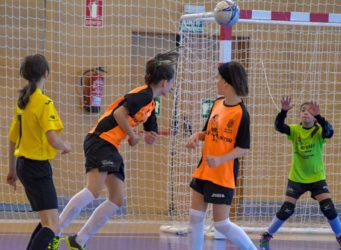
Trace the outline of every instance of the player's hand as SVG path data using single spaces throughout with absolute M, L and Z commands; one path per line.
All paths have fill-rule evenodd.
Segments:
M 130 146 L 134 146 L 138 143 L 139 139 L 137 135 L 135 133 L 134 135 L 129 137 L 128 140 L 128 142 Z
M 150 144 L 151 145 L 155 143 L 158 136 L 158 134 L 156 132 L 152 131 L 147 131 L 149 132 L 145 132 L 144 137 L 145 142 L 146 144 Z
M 193 149 L 197 147 L 195 146 L 198 146 L 199 142 L 199 133 L 197 133 L 199 132 L 195 133 L 192 135 L 191 136 L 188 141 L 185 145 L 185 147 L 189 149 Z
M 9 171 L 9 172 L 6 179 L 7 184 L 8 184 L 14 188 L 14 191 L 16 191 L 16 182 L 18 178 L 16 172 L 14 171 Z
M 65 149 L 64 147 L 64 150 L 62 150 L 61 154 L 66 154 L 72 151 L 72 149 L 71 145 L 67 142 L 65 142 L 64 145 Z
M 206 157 L 206 161 L 209 167 L 217 167 L 221 164 L 223 163 L 223 159 L 222 157 L 208 156 Z
M 286 96 L 282 98 L 281 102 L 282 108 L 281 106 L 282 110 L 288 111 L 293 108 L 294 104 L 291 103 L 291 97 L 287 96 Z
M 309 106 L 310 106 L 309 109 L 309 113 L 313 116 L 319 115 L 320 113 L 320 108 L 317 102 L 311 102 Z

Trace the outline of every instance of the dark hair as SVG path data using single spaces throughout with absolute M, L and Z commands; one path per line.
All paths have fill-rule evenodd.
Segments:
M 219 73 L 225 81 L 233 87 L 235 91 L 238 96 L 247 96 L 248 94 L 248 83 L 247 74 L 244 68 L 239 62 L 232 61 L 227 63 L 221 64 L 218 68 Z
M 310 103 L 312 102 L 306 102 L 308 101 L 304 102 L 300 105 L 300 112 L 302 110 L 303 106 L 308 105 L 312 104 Z
M 20 109 L 24 109 L 28 103 L 31 95 L 33 94 L 37 87 L 37 84 L 40 80 L 49 70 L 49 66 L 47 61 L 45 57 L 39 53 L 35 55 L 30 55 L 24 58 L 23 62 L 21 63 L 20 70 L 20 76 L 27 80 L 28 84 L 19 91 L 19 97 L 17 103 Z
M 148 61 L 147 60 L 145 71 L 145 83 L 149 85 L 153 85 L 157 84 L 162 80 L 166 80 L 168 81 L 174 78 L 175 71 L 173 66 L 177 64 L 178 53 L 173 50 L 170 51 L 165 53 L 162 53 L 156 55 L 156 56 Z

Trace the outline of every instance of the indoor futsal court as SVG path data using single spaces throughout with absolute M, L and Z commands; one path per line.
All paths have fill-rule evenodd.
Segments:
M 191 191 L 189 183 L 202 155 L 202 143 L 192 151 L 184 147 L 193 133 L 203 129 L 217 95 L 215 80 L 218 66 L 224 62 L 237 61 L 244 66 L 248 76 L 249 95 L 242 99 L 250 115 L 250 131 L 251 145 L 247 155 L 240 158 L 239 172 L 230 213 L 230 220 L 243 228 L 259 250 L 260 235 L 265 232 L 284 201 L 292 157 L 292 145 L 286 136 L 277 132 L 274 127 L 275 117 L 281 109 L 281 97 L 290 95 L 294 106 L 287 116 L 286 123 L 299 123 L 300 105 L 307 100 L 319 103 L 320 113 L 334 127 L 334 134 L 323 146 L 323 159 L 329 191 L 337 213 L 341 212 L 341 0 L 234 0 L 239 10 L 239 20 L 232 26 L 217 24 L 214 10 L 219 0 L 15 0 L 5 0 L 0 2 L 0 108 L 1 112 L 0 129 L 0 250 L 24 250 L 38 221 L 38 215 L 33 212 L 22 185 L 18 179 L 16 191 L 6 183 L 9 163 L 8 154 L 8 135 L 20 90 L 26 83 L 19 73 L 20 63 L 25 56 L 38 53 L 44 55 L 49 63 L 50 71 L 43 92 L 52 99 L 64 125 L 60 136 L 71 145 L 72 151 L 65 155 L 60 153 L 51 161 L 54 183 L 57 193 L 60 214 L 70 199 L 86 186 L 83 146 L 84 138 L 108 106 L 119 97 L 144 83 L 146 62 L 157 54 L 171 50 L 178 51 L 173 89 L 168 95 L 154 99 L 158 128 L 158 136 L 155 145 L 147 145 L 143 139 L 143 126 L 138 126 L 139 143 L 132 148 L 126 139 L 119 150 L 124 160 L 124 190 L 126 198 L 116 214 L 85 244 L 88 250 L 124 249 L 129 250 L 189 250 L 189 210 L 191 206 Z M 284 224 L 270 242 L 271 250 L 332 250 L 341 249 L 317 201 L 307 191 L 296 203 L 295 212 Z M 212 208 L 209 204 L 205 222 L 205 250 L 239 249 L 213 230 Z M 104 189 L 100 196 L 82 209 L 79 217 L 66 229 L 63 236 L 76 234 L 95 210 L 109 195 Z M 59 249 L 68 250 L 66 243 L 62 241 Z

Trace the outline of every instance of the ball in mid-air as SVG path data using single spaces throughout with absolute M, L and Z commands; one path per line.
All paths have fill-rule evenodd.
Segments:
M 214 10 L 214 18 L 216 22 L 220 25 L 228 26 L 232 26 L 238 22 L 240 13 L 240 10 L 237 4 L 230 0 L 224 0 L 219 2 L 218 2 Z

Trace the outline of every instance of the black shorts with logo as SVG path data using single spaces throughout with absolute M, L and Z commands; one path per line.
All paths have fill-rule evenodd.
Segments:
M 324 193 L 329 193 L 329 192 L 328 186 L 325 180 L 323 180 L 316 182 L 307 184 L 303 183 L 299 183 L 288 180 L 287 188 L 286 193 L 287 196 L 297 199 L 303 194 L 308 191 L 312 192 L 311 193 L 311 196 L 314 200 L 317 195 Z
M 28 159 L 24 157 L 18 157 L 16 164 L 17 175 L 24 187 L 24 189 L 33 211 L 39 211 L 53 209 L 57 209 L 58 207 L 57 195 L 55 187 L 53 182 L 52 175 L 53 175 L 51 166 L 48 160 L 41 161 Z
M 113 174 L 123 181 L 125 180 L 124 167 L 124 163 L 122 157 L 115 146 L 108 142 L 93 134 L 88 134 L 85 138 L 83 147 L 85 156 L 85 163 L 86 173 L 93 169 L 97 169 L 101 172 L 106 172 L 109 174 Z
M 215 184 L 209 181 L 193 178 L 190 184 L 190 187 L 204 196 L 204 202 L 208 203 L 217 204 L 224 204 L 231 205 L 233 196 L 234 194 L 234 189 L 228 188 L 221 186 Z

